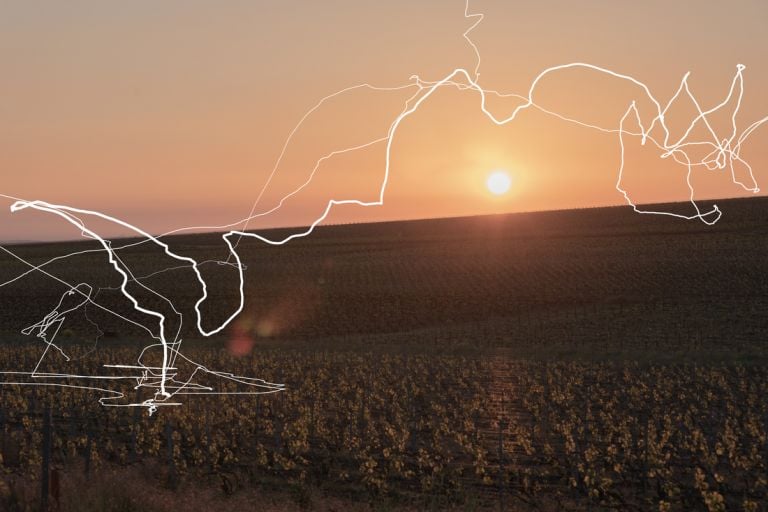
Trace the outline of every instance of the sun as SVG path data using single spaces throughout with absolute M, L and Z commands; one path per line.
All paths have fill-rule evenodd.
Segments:
M 502 195 L 509 191 L 511 184 L 511 179 L 508 173 L 501 170 L 491 172 L 486 181 L 486 186 L 491 193 L 495 195 Z

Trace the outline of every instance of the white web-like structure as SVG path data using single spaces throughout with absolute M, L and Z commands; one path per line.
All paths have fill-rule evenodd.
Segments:
M 0 247 L 7 255 L 26 265 L 25 271 L 0 285 L 0 289 L 36 271 L 68 287 L 58 304 L 38 322 L 23 329 L 22 334 L 36 337 L 46 345 L 40 361 L 51 351 L 57 351 L 66 358 L 67 354 L 56 342 L 56 336 L 67 314 L 86 306 L 103 310 L 143 329 L 155 341 L 143 350 L 136 364 L 104 365 L 134 373 L 128 376 L 71 375 L 39 371 L 40 362 L 32 371 L 2 372 L 7 384 L 64 386 L 102 391 L 108 395 L 100 399 L 102 405 L 147 407 L 151 415 L 159 406 L 178 405 L 180 395 L 228 393 L 197 382 L 199 376 L 207 374 L 245 386 L 247 390 L 238 394 L 276 393 L 285 389 L 284 385 L 212 370 L 184 356 L 181 350 L 181 322 L 176 330 L 169 330 L 167 315 L 146 304 L 128 288 L 135 287 L 161 301 L 177 316 L 182 317 L 172 300 L 146 284 L 147 278 L 173 269 L 184 268 L 193 270 L 200 293 L 194 306 L 196 330 L 206 338 L 221 332 L 243 311 L 245 301 L 244 284 L 245 269 L 237 249 L 242 238 L 253 238 L 265 244 L 280 245 L 311 234 L 326 218 L 334 207 L 347 204 L 369 207 L 383 206 L 390 173 L 392 146 L 402 124 L 439 90 L 449 87 L 477 95 L 481 112 L 494 124 L 500 126 L 514 121 L 521 112 L 532 109 L 588 129 L 616 135 L 622 150 L 615 187 L 633 209 L 640 214 L 667 215 L 714 225 L 722 214 L 716 205 L 703 212 L 696 203 L 691 174 L 697 168 L 729 172 L 733 182 L 747 191 L 757 193 L 759 188 L 751 167 L 741 157 L 741 149 L 748 139 L 768 120 L 768 115 L 740 130 L 736 122 L 744 92 L 744 66 L 739 64 L 726 95 L 720 103 L 705 109 L 691 91 L 686 73 L 673 95 L 665 103 L 656 98 L 646 84 L 631 76 L 583 62 L 569 63 L 545 69 L 534 78 L 526 94 L 513 94 L 484 88 L 480 84 L 481 53 L 469 34 L 483 21 L 483 13 L 473 13 L 467 0 L 463 16 L 472 23 L 462 35 L 476 56 L 473 70 L 457 68 L 439 81 L 425 81 L 416 74 L 399 87 L 380 87 L 364 83 L 345 88 L 322 98 L 303 115 L 288 136 L 266 182 L 257 196 L 248 215 L 227 225 L 186 227 L 159 235 L 153 235 L 132 224 L 101 212 L 0 194 L 13 202 L 10 211 L 20 213 L 29 209 L 60 217 L 79 231 L 84 238 L 98 242 L 100 248 L 66 254 L 35 266 L 6 247 Z M 336 149 L 317 159 L 306 180 L 281 198 L 275 207 L 259 211 L 259 206 L 297 132 L 309 119 L 332 100 L 359 90 L 378 91 L 413 91 L 384 134 L 365 143 Z M 386 145 L 383 174 L 377 199 L 370 201 L 354 199 L 331 199 L 305 229 L 280 238 L 273 238 L 247 231 L 250 221 L 271 215 L 313 182 L 321 165 L 340 155 L 363 150 L 378 144 Z M 614 126 L 602 126 L 578 120 L 548 109 L 536 101 L 537 89 L 544 78 L 557 78 L 562 71 L 577 69 L 617 80 L 636 89 L 639 99 L 653 106 L 651 112 L 642 112 L 637 101 L 632 101 Z M 695 213 L 691 215 L 643 209 L 637 206 L 624 186 L 625 142 L 628 137 L 639 138 L 642 145 L 650 144 L 658 150 L 661 159 L 671 159 L 685 169 L 686 181 Z M 200 307 L 209 297 L 207 283 L 200 271 L 201 261 L 175 253 L 162 238 L 181 231 L 225 230 L 221 237 L 228 250 L 228 260 L 216 262 L 237 269 L 239 288 L 239 305 L 222 321 L 212 328 L 205 328 Z M 102 252 L 121 279 L 119 290 L 135 310 L 154 319 L 157 324 L 150 326 L 136 322 L 99 303 L 92 286 L 86 283 L 70 284 L 45 269 L 51 263 L 95 251 Z M 141 244 L 152 244 L 178 264 L 147 276 L 136 276 L 121 256 L 123 251 Z M 665 117 L 672 106 L 685 98 L 698 111 L 680 137 L 673 138 Z M 118 405 L 124 394 L 105 385 L 110 379 L 130 379 L 136 389 L 147 388 L 155 391 L 150 399 Z M 141 240 L 117 245 L 100 235 L 93 224 L 116 224 Z M 488 97 L 516 98 L 522 102 L 508 115 L 496 116 L 487 106 Z M 733 102 L 728 133 L 720 133 L 709 120 L 713 115 L 723 111 Z M 162 350 L 162 364 L 153 366 L 142 362 L 142 356 L 150 347 Z M 178 380 L 176 364 L 180 362 L 191 365 L 195 369 L 188 378 Z M 82 379 L 83 385 L 70 384 L 73 379 Z

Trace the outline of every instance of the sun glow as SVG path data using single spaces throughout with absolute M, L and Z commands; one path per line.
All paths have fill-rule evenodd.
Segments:
M 495 195 L 502 195 L 509 191 L 511 184 L 511 178 L 507 172 L 499 170 L 491 173 L 486 180 L 486 186 L 491 193 Z

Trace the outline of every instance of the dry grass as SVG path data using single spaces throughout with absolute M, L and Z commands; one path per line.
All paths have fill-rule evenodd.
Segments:
M 261 512 L 339 512 L 343 511 L 360 512 L 413 512 L 426 509 L 424 504 L 417 505 L 394 502 L 388 499 L 375 500 L 367 502 L 324 495 L 320 490 L 293 483 L 286 483 L 284 490 L 266 489 L 255 486 L 245 486 L 228 495 L 214 478 L 207 482 L 199 479 L 181 485 L 173 490 L 165 482 L 166 478 L 161 469 L 135 466 L 128 468 L 108 468 L 86 478 L 81 468 L 70 468 L 61 477 L 61 484 L 58 500 L 53 492 L 49 500 L 49 512 L 163 512 L 173 510 L 183 512 L 207 512 L 221 510 L 232 512 L 257 510 Z M 36 512 L 40 510 L 40 481 L 35 479 L 12 478 L 0 481 L 0 509 L 4 512 Z M 426 506 L 428 510 L 468 510 L 466 503 L 463 507 Z

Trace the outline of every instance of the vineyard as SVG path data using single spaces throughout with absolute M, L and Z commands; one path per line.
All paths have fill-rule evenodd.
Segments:
M 157 472 L 158 486 L 181 486 L 198 479 L 217 482 L 225 493 L 265 482 L 290 482 L 367 500 L 389 495 L 427 506 L 453 505 L 502 506 L 510 510 L 601 509 L 640 510 L 760 510 L 768 498 L 768 369 L 749 365 L 640 365 L 636 363 L 523 362 L 502 358 L 361 353 L 303 353 L 271 350 L 256 356 L 234 360 L 228 354 L 209 355 L 210 362 L 288 382 L 288 391 L 274 396 L 193 398 L 180 408 L 166 408 L 153 417 L 128 409 L 94 407 L 93 396 L 70 390 L 3 387 L 0 442 L 6 476 L 38 478 L 42 456 L 42 410 L 47 406 L 53 410 L 52 464 L 98 473 L 102 467 L 138 465 Z M 4 348 L 3 358 L 20 358 L 19 352 Z M 30 349 L 20 355 L 30 363 L 35 355 Z
M 231 332 L 204 340 L 184 330 L 183 354 L 210 368 L 287 384 L 286 392 L 259 396 L 188 396 L 150 416 L 141 408 L 100 407 L 97 393 L 55 386 L 0 386 L 0 510 L 39 511 L 41 478 L 50 478 L 51 508 L 62 500 L 61 510 L 151 510 L 153 494 L 162 490 L 180 498 L 195 489 L 213 489 L 221 499 L 235 500 L 256 488 L 268 493 L 291 490 L 291 503 L 300 508 L 318 508 L 319 497 L 336 497 L 344 503 L 421 510 L 703 510 L 765 510 L 768 502 L 768 321 L 768 258 L 764 257 L 766 200 L 721 202 L 727 216 L 714 227 L 643 217 L 618 209 L 322 228 L 314 238 L 275 248 L 243 246 L 249 302 L 234 327 L 249 340 L 248 351 L 231 349 Z M 72 359 L 48 355 L 39 369 L 76 375 L 100 375 L 108 363 L 131 364 L 147 341 L 145 334 L 95 310 L 70 315 L 56 340 Z M 44 351 L 40 341 L 19 335 L 21 328 L 39 320 L 59 298 L 62 288 L 34 271 L 0 292 L 1 368 L 31 371 Z M 100 290 L 97 300 L 131 318 L 140 320 L 114 289 L 117 280 L 98 252 L 46 265 L 46 270 L 71 282 L 87 281 Z M 126 498 L 134 505 L 121 507 L 66 508 L 73 492 L 88 495 L 88 483 L 107 475 L 142 475 L 142 484 Z M 141 245 L 123 256 L 153 287 L 174 295 L 187 313 L 197 290 L 184 288 L 183 270 L 157 274 L 157 255 Z M 203 307 L 212 319 L 225 317 L 235 304 L 231 268 L 211 265 L 202 271 L 211 281 L 212 300 Z M 214 250 L 214 237 L 195 235 L 174 239 L 181 252 L 203 259 L 225 257 Z M 21 245 L 14 250 L 36 265 L 86 244 Z M 25 270 L 17 261 L 0 261 L 3 281 Z M 109 383 L 132 402 L 135 382 Z M 207 375 L 216 389 L 239 391 L 232 382 L 215 382 Z

